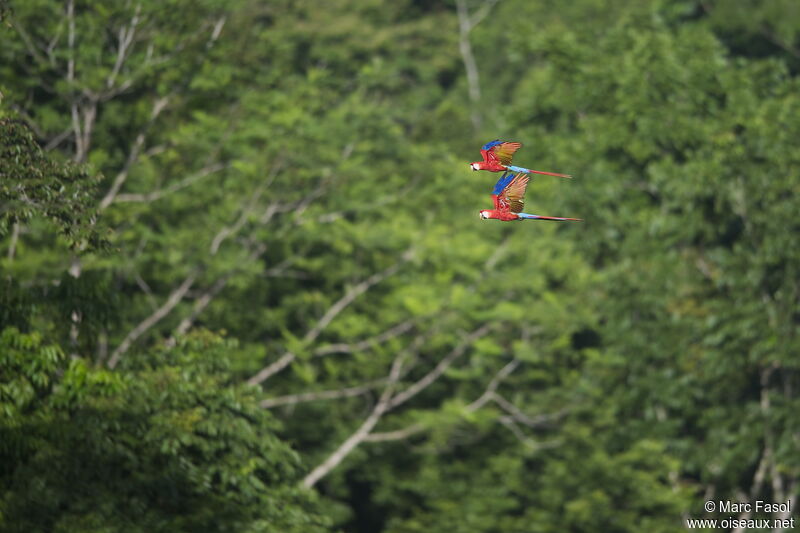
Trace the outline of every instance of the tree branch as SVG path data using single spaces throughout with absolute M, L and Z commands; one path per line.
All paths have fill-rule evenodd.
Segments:
M 468 85 L 468 92 L 471 104 L 471 118 L 475 131 L 480 130 L 482 120 L 479 110 L 481 95 L 479 73 L 468 35 L 474 27 L 487 16 L 489 11 L 497 0 L 489 0 L 474 16 L 470 16 L 465 0 L 456 0 L 456 4 L 459 23 L 459 49 L 465 68 Z
M 333 469 L 359 444 L 366 438 L 388 408 L 394 386 L 399 378 L 404 358 L 401 353 L 394 361 L 387 380 L 387 384 L 377 403 L 370 414 L 356 431 L 341 444 L 326 460 L 311 471 L 302 481 L 302 486 L 306 488 L 312 488 L 316 483 Z
M 353 343 L 341 343 L 324 346 L 317 349 L 312 353 L 316 356 L 323 356 L 336 353 L 352 353 L 364 350 L 374 345 L 379 344 L 408 332 L 414 325 L 414 321 L 410 319 L 398 324 L 378 335 Z
M 374 433 L 367 435 L 364 440 L 366 442 L 386 442 L 390 441 L 403 440 L 426 430 L 427 426 L 419 423 L 415 423 L 398 430 Z
M 112 70 L 107 78 L 106 83 L 107 88 L 112 88 L 117 77 L 128 55 L 129 50 L 134 38 L 136 28 L 139 22 L 139 17 L 141 10 L 141 4 L 137 4 L 134 14 L 127 28 L 125 27 L 120 28 L 118 32 L 118 39 L 117 56 Z
M 352 397 L 364 394 L 386 383 L 386 379 L 381 379 L 368 382 L 361 385 L 334 390 L 318 391 L 289 395 L 266 399 L 260 402 L 260 406 L 267 409 L 279 406 L 315 401 L 345 398 Z
M 427 374 L 402 392 L 393 397 L 390 403 L 392 409 L 404 403 L 429 386 L 435 381 L 451 366 L 454 361 L 462 356 L 473 342 L 487 333 L 491 328 L 489 324 L 484 324 L 464 338 L 461 343 L 457 346 L 446 356 Z
M 526 446 L 534 450 L 538 450 L 555 447 L 561 441 L 555 440 L 543 443 L 538 443 L 523 433 L 512 417 L 500 417 L 499 419 L 500 423 L 510 430 L 515 437 Z
M 210 252 L 212 255 L 216 254 L 223 241 L 230 236 L 236 234 L 243 226 L 254 210 L 257 203 L 265 191 L 272 183 L 283 165 L 283 160 L 278 159 L 272 166 L 266 178 L 256 189 L 250 196 L 250 200 L 245 208 L 243 208 L 237 221 L 229 227 L 224 227 L 211 243 Z M 266 224 L 272 217 L 279 207 L 279 203 L 273 202 L 267 208 L 259 223 Z
M 225 286 L 231 275 L 226 275 L 221 277 L 205 292 L 197 299 L 189 316 L 184 318 L 176 329 L 175 334 L 182 335 L 186 333 L 199 315 L 208 305 L 211 301 Z
M 217 163 L 203 168 L 181 180 L 165 188 L 147 193 L 125 193 L 117 194 L 112 200 L 113 203 L 138 202 L 147 203 L 158 200 L 170 194 L 190 186 L 204 178 L 227 167 L 228 166 L 221 163 Z
M 519 409 L 517 406 L 507 400 L 497 393 L 492 393 L 492 400 L 508 413 L 515 422 L 519 423 L 532 428 L 542 427 L 555 419 L 563 417 L 567 414 L 568 409 L 563 409 L 555 413 L 543 415 L 532 418 Z
M 172 310 L 183 298 L 186 293 L 194 283 L 197 277 L 197 271 L 190 274 L 170 295 L 161 307 L 131 330 L 112 354 L 108 362 L 108 367 L 113 369 L 118 363 L 120 359 L 137 339 L 148 330 L 169 314 Z
M 14 260 L 16 250 L 16 246 L 18 241 L 20 230 L 20 226 L 19 222 L 14 222 L 12 229 L 9 246 L 7 253 L 7 258 L 10 262 Z
M 47 59 L 40 53 L 32 39 L 21 25 L 12 19 L 12 25 L 20 36 L 29 54 L 37 61 L 45 65 L 49 66 Z
M 157 99 L 154 103 L 149 120 L 136 137 L 125 163 L 123 167 L 117 175 L 114 180 L 111 187 L 99 204 L 99 210 L 101 211 L 107 208 L 114 200 L 123 184 L 127 178 L 131 168 L 137 160 L 142 147 L 146 138 L 146 133 L 169 102 L 169 96 L 165 96 Z
M 472 412 L 484 406 L 494 395 L 501 382 L 517 369 L 520 363 L 518 359 L 514 359 L 508 363 L 499 371 L 495 375 L 486 388 L 483 394 L 477 399 L 467 406 L 467 411 Z
M 74 82 L 75 66 L 74 52 L 75 36 L 74 0 L 68 0 L 67 5 L 68 35 L 68 54 L 67 77 L 68 82 L 70 83 Z
M 305 344 L 313 342 L 338 315 L 358 298 L 372 287 L 396 273 L 400 268 L 402 264 L 411 259 L 413 249 L 409 249 L 402 255 L 400 260 L 388 268 L 369 277 L 348 290 L 343 296 L 332 305 L 302 339 Z M 247 381 L 251 386 L 261 383 L 293 362 L 296 357 L 294 353 L 287 351 L 276 361 L 265 367 Z
M 519 360 L 515 359 L 504 366 L 501 370 L 497 372 L 480 397 L 466 406 L 467 412 L 473 412 L 483 407 L 491 399 L 499 384 L 513 372 L 519 366 Z M 402 440 L 426 430 L 428 427 L 420 423 L 414 423 L 402 429 L 384 432 L 372 433 L 365 438 L 365 442 L 384 442 L 389 441 Z

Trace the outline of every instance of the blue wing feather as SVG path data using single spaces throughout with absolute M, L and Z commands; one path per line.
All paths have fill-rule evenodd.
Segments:
M 497 139 L 492 141 L 485 144 L 481 149 L 482 150 L 489 150 L 493 147 L 499 145 L 503 143 L 503 141 Z
M 499 196 L 508 184 L 513 180 L 514 174 L 512 173 L 508 173 L 504 172 L 499 179 L 494 187 L 492 194 Z

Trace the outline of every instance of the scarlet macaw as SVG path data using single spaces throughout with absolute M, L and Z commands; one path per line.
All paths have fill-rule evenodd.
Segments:
M 482 170 L 486 170 L 494 172 L 504 172 L 508 171 L 528 174 L 532 173 L 567 178 L 573 178 L 569 175 L 535 170 L 514 166 L 511 163 L 514 153 L 523 145 L 518 142 L 510 142 L 495 140 L 484 145 L 481 149 L 483 161 L 470 163 L 470 165 L 473 171 Z
M 521 212 L 524 207 L 524 196 L 530 178 L 522 173 L 514 174 L 504 173 L 495 185 L 492 195 L 495 209 L 491 210 L 480 210 L 480 219 L 497 219 L 503 221 L 530 219 L 565 221 L 581 221 L 582 219 L 574 218 L 554 217 L 534 215 Z

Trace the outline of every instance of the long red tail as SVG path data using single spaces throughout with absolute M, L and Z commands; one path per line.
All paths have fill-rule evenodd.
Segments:
M 583 221 L 583 219 L 577 218 L 559 217 L 549 216 L 545 216 L 523 213 L 516 213 L 518 217 L 523 219 L 538 220 L 543 220 L 566 221 Z
M 506 167 L 508 170 L 513 172 L 530 173 L 545 175 L 571 179 L 573 178 L 573 176 L 565 174 L 534 170 L 510 165 Z
M 572 179 L 573 177 L 574 176 L 563 174 L 555 173 L 543 171 L 529 170 L 530 174 L 531 173 L 546 175 L 564 178 Z

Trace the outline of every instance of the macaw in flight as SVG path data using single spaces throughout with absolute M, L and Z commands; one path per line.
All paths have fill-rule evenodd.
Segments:
M 480 150 L 484 161 L 474 162 L 470 164 L 473 171 L 481 170 L 485 170 L 493 172 L 513 172 L 529 174 L 532 173 L 567 178 L 572 178 L 571 175 L 562 174 L 528 169 L 511 165 L 512 160 L 514 153 L 523 145 L 518 142 L 511 142 L 495 140 L 484 145 Z
M 495 219 L 503 221 L 508 221 L 529 219 L 536 220 L 579 221 L 583 219 L 573 218 L 542 216 L 520 212 L 524 209 L 524 196 L 530 178 L 522 173 L 514 174 L 504 173 L 495 185 L 492 195 L 495 209 L 489 210 L 480 210 L 480 219 Z

